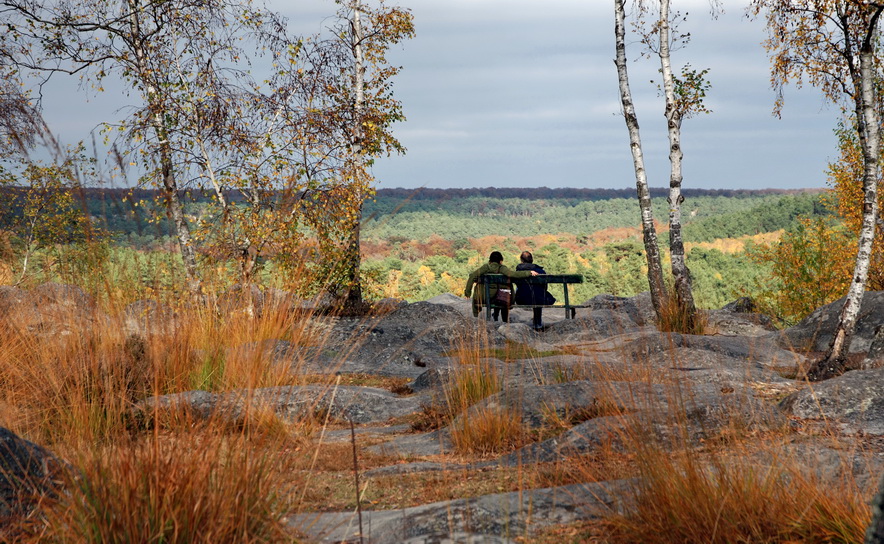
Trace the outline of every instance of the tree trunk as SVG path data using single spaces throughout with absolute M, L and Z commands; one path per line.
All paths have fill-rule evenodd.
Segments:
M 876 105 L 874 74 L 874 43 L 877 38 L 875 30 L 882 8 L 878 7 L 871 18 L 867 36 L 860 51 L 859 57 L 861 92 L 855 101 L 860 140 L 864 163 L 863 189 L 864 193 L 863 216 L 853 277 L 840 316 L 839 323 L 825 357 L 814 365 L 808 372 L 808 379 L 815 381 L 831 378 L 845 372 L 849 349 L 863 297 L 868 276 L 878 212 L 877 193 L 877 181 L 879 177 L 879 124 Z
M 347 288 L 346 305 L 353 307 L 360 305 L 362 301 L 360 270 L 361 266 L 361 227 L 363 204 L 365 198 L 366 166 L 363 151 L 364 130 L 362 126 L 365 106 L 364 88 L 365 64 L 362 41 L 364 36 L 360 15 L 361 4 L 358 0 L 353 3 L 352 31 L 354 64 L 353 88 L 354 92 L 354 118 L 351 132 L 350 153 L 352 179 L 350 183 L 354 196 L 353 222 L 347 245 L 345 259 Z
M 163 127 L 159 127 L 158 134 L 160 141 L 160 159 L 164 194 L 169 214 L 174 224 L 187 277 L 187 288 L 194 295 L 199 295 L 201 290 L 201 283 L 197 266 L 195 251 L 189 230 L 189 226 L 185 217 L 182 204 L 178 194 L 178 189 L 168 141 L 168 137 Z
M 669 232 L 671 267 L 678 306 L 685 319 L 684 326 L 687 333 L 695 328 L 697 311 L 693 300 L 691 275 L 686 263 L 681 232 L 681 204 L 684 198 L 681 192 L 682 176 L 682 159 L 683 155 L 680 143 L 680 129 L 683 117 L 683 112 L 677 103 L 675 93 L 670 51 L 669 0 L 660 0 L 659 54 L 661 65 L 666 106 L 665 111 L 669 141 L 669 156 L 671 164 L 669 202 Z
M 627 67 L 625 39 L 625 0 L 614 0 L 615 10 L 616 63 L 623 113 L 629 134 L 635 173 L 637 194 L 640 208 L 644 244 L 648 266 L 648 278 L 652 302 L 659 320 L 662 316 L 667 297 L 660 255 L 643 158 L 639 127 L 629 86 Z
M 147 64 L 147 54 L 141 45 L 143 37 L 139 16 L 142 9 L 138 0 L 129 0 L 130 17 L 129 22 L 131 30 L 130 38 L 135 54 L 135 59 L 140 78 L 145 86 L 147 105 L 152 116 L 152 124 L 158 140 L 163 193 L 168 213 L 174 224 L 187 277 L 187 288 L 193 295 L 199 295 L 201 290 L 194 246 L 178 192 L 178 188 L 168 134 L 164 124 L 164 108 L 157 96 L 157 89 L 151 82 L 150 69 Z

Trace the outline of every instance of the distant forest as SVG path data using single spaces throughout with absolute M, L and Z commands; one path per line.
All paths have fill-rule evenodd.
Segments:
M 520 237 L 565 233 L 586 237 L 603 230 L 635 227 L 640 222 L 633 189 L 522 188 L 487 188 L 468 189 L 379 189 L 374 199 L 365 202 L 363 236 L 366 241 L 424 240 L 432 236 L 450 240 L 472 239 L 491 235 Z M 788 229 L 794 225 L 796 217 L 825 215 L 829 213 L 820 203 L 820 190 L 717 190 L 689 189 L 684 191 L 686 202 L 682 205 L 685 241 L 703 242 Z M 121 244 L 138 248 L 148 248 L 167 242 L 172 230 L 163 212 L 156 208 L 157 191 L 146 189 L 112 189 L 86 188 L 80 194 L 81 204 L 87 208 L 89 215 Z M 187 193 L 188 214 L 202 216 L 212 197 L 209 193 Z M 667 220 L 666 188 L 652 188 L 655 217 L 662 226 Z M 0 228 L 16 210 L 7 209 L 0 216 Z M 15 187 L 0 191 L 16 191 Z

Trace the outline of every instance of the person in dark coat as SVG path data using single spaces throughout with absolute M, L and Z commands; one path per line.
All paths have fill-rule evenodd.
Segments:
M 523 281 L 516 281 L 516 288 L 515 303 L 521 305 L 547 305 L 554 304 L 557 300 L 548 292 L 546 284 L 533 284 Z M 527 251 L 523 251 L 520 257 L 520 263 L 516 268 L 517 271 L 532 271 L 538 274 L 546 274 L 545 270 L 538 265 L 533 263 L 533 255 Z M 542 308 L 537 307 L 533 309 L 533 320 L 532 325 L 535 330 L 541 330 L 543 326 L 542 319 Z
M 501 274 L 506 276 L 510 279 L 515 278 L 523 278 L 538 275 L 532 271 L 515 271 L 503 265 L 503 255 L 497 251 L 490 253 L 489 262 L 470 273 L 464 292 L 465 297 L 473 297 L 473 315 L 477 317 L 483 304 L 484 288 L 481 284 L 477 284 L 478 278 L 484 274 Z M 503 305 L 492 302 L 492 318 L 495 322 L 502 313 L 502 322 L 508 322 L 509 304 Z M 489 284 L 490 291 L 489 296 L 493 302 L 498 288 L 505 288 L 512 289 L 511 283 L 501 285 Z

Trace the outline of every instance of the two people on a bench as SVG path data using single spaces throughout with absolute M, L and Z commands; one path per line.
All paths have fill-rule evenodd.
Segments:
M 503 264 L 503 255 L 498 251 L 494 251 L 490 254 L 489 262 L 483 265 L 469 275 L 463 296 L 472 297 L 473 314 L 477 317 L 482 307 L 487 302 L 483 300 L 485 291 L 483 287 L 478 286 L 474 289 L 481 276 L 487 274 L 498 274 L 506 276 L 510 281 L 545 274 L 544 269 L 533 263 L 533 257 L 530 252 L 524 251 L 520 258 L 521 262 L 514 271 Z M 497 321 L 500 316 L 503 322 L 508 322 L 509 308 L 512 302 L 512 283 L 504 284 L 490 284 L 488 291 L 490 299 L 487 303 L 492 307 L 492 320 Z M 546 291 L 546 285 L 534 285 L 517 281 L 519 288 L 515 295 L 515 302 L 519 304 L 534 305 L 555 303 L 555 299 Z M 540 329 L 542 325 L 541 313 L 543 308 L 534 308 L 534 316 L 533 325 L 535 329 Z M 510 297 L 497 295 L 500 290 L 509 290 Z

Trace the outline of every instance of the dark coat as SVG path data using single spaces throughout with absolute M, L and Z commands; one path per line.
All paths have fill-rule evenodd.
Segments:
M 554 304 L 557 300 L 548 292 L 545 284 L 530 284 L 524 281 L 515 281 L 516 288 L 515 303 L 519 305 L 543 305 Z M 516 268 L 517 271 L 535 271 L 539 274 L 546 274 L 545 270 L 541 267 L 533 263 L 520 263 Z

